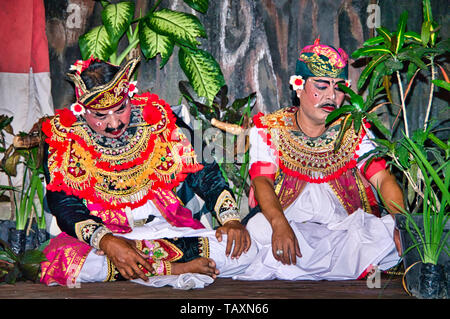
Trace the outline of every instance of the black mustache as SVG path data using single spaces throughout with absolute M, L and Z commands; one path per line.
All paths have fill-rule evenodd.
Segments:
M 107 127 L 105 130 L 106 133 L 111 133 L 115 131 L 119 131 L 123 129 L 125 126 L 125 124 L 121 123 L 117 128 L 113 128 Z

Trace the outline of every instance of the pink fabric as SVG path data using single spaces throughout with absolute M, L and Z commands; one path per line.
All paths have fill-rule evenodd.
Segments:
M 90 213 L 101 218 L 106 227 L 115 233 L 127 233 L 131 231 L 125 211 L 122 209 L 118 209 L 114 210 L 110 209 L 106 211 L 106 210 L 101 204 L 95 203 L 97 204 L 87 204 L 87 208 L 92 212 Z
M 194 229 L 198 229 L 205 228 L 203 224 L 199 221 L 194 219 L 190 210 L 182 206 L 179 199 L 175 195 L 172 191 L 168 190 L 160 189 L 157 193 L 155 190 L 155 197 L 153 200 L 154 203 L 164 217 L 171 225 L 179 227 L 190 227 Z
M 75 281 L 82 267 L 87 256 L 91 249 L 91 247 L 85 243 L 63 232 L 51 240 L 49 244 L 43 251 L 48 261 L 42 262 L 41 265 L 41 282 L 49 285 L 53 283 L 57 283 L 61 285 L 68 286 L 75 284 Z

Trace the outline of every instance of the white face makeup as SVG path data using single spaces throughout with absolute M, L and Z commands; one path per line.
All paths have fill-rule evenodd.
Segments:
M 88 110 L 84 116 L 87 123 L 95 132 L 110 138 L 117 138 L 121 136 L 125 131 L 128 127 L 130 122 L 131 108 L 131 103 L 128 98 L 121 104 L 109 110 L 104 111 Z
M 337 85 L 346 83 L 344 79 L 340 79 L 325 77 L 309 77 L 306 81 L 303 89 L 297 90 L 297 94 L 300 100 L 300 107 L 303 119 L 303 121 L 306 121 L 312 124 L 321 126 L 325 124 L 326 117 L 333 111 L 341 106 L 345 97 L 345 93 Z
M 342 102 L 341 99 L 344 95 L 343 91 L 338 87 L 338 84 L 343 84 L 346 82 L 342 79 L 324 78 L 311 78 L 313 86 L 313 97 L 318 100 L 314 105 L 315 108 L 323 107 L 328 110 L 339 108 Z

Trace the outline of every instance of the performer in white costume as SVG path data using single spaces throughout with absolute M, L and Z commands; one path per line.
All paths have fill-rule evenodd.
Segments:
M 363 276 L 375 266 L 382 270 L 390 268 L 399 262 L 398 247 L 398 233 L 395 229 L 393 214 L 397 212 L 393 204 L 388 207 L 390 214 L 381 215 L 372 186 L 379 189 L 387 203 L 395 202 L 402 206 L 402 192 L 395 179 L 386 168 L 383 159 L 374 159 L 365 168 L 366 159 L 358 162 L 358 158 L 373 149 L 368 123 L 357 133 L 352 126 L 346 133 L 339 148 L 334 150 L 335 143 L 339 130 L 339 126 L 325 127 L 325 120 L 329 113 L 342 105 L 345 93 L 338 87 L 339 83 L 347 85 L 347 56 L 344 50 L 321 44 L 317 39 L 314 44 L 303 49 L 297 62 L 296 73 L 290 81 L 300 101 L 300 107 L 288 107 L 268 115 L 258 114 L 254 117 L 254 126 L 250 132 L 250 175 L 252 179 L 251 210 L 247 227 L 259 250 L 257 257 L 242 275 L 236 276 L 237 279 L 256 280 L 280 279 L 297 280 L 337 280 L 356 279 Z

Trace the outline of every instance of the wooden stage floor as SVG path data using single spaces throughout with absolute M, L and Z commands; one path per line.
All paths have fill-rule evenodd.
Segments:
M 171 287 L 154 288 L 131 282 L 94 283 L 82 283 L 79 288 L 70 288 L 59 286 L 53 286 L 49 287 L 39 283 L 23 282 L 18 282 L 14 285 L 0 285 L 0 299 L 240 299 L 362 299 L 406 299 L 411 298 L 403 288 L 401 276 L 382 274 L 380 280 L 380 288 L 369 288 L 366 280 L 334 281 L 283 281 L 279 280 L 263 281 L 238 281 L 226 278 L 220 278 L 208 286 L 202 289 L 184 290 L 175 289 Z

